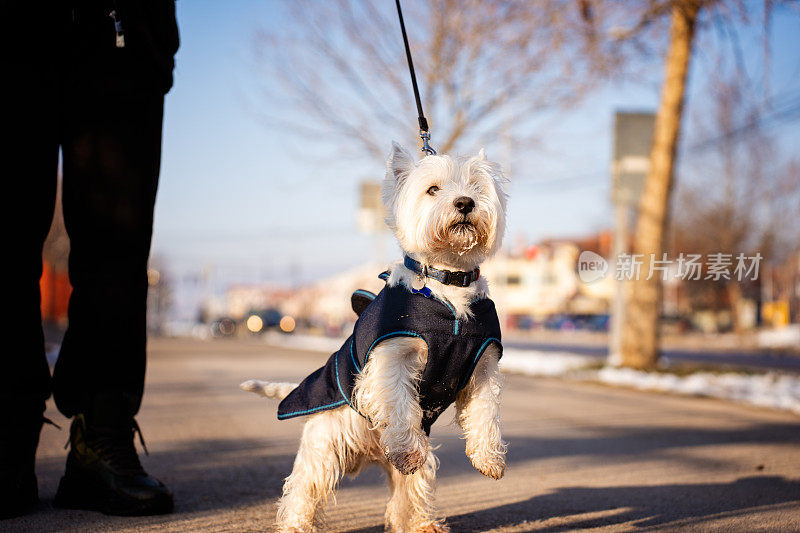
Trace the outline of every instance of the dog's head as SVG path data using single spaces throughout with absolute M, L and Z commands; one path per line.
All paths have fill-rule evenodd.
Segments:
M 428 264 L 440 264 L 470 271 L 496 252 L 500 247 L 505 228 L 506 195 L 503 188 L 506 182 L 498 164 L 488 161 L 482 149 L 477 156 L 456 160 L 446 155 L 428 156 L 418 162 L 397 143 L 393 143 L 393 150 L 387 161 L 387 171 L 383 189 L 383 201 L 388 213 L 387 222 L 395 234 L 402 249 Z

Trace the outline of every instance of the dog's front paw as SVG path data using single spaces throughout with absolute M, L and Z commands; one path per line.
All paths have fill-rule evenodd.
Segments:
M 383 447 L 385 456 L 389 462 L 401 473 L 405 475 L 409 475 L 414 473 L 424 465 L 428 454 L 428 443 L 426 434 L 420 430 L 411 430 L 411 433 L 394 433 L 387 431 L 384 435 Z
M 411 475 L 421 468 L 425 462 L 427 454 L 422 450 L 418 448 L 409 451 L 385 451 L 386 458 L 402 475 Z
M 491 449 L 476 447 L 467 451 L 467 454 L 473 466 L 482 474 L 490 478 L 498 480 L 502 478 L 506 467 L 505 458 L 505 454 L 503 449 Z

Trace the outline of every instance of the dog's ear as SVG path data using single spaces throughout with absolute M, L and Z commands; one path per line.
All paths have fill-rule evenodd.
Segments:
M 484 148 L 481 148 L 479 151 L 478 155 L 478 159 L 482 161 L 486 161 L 487 158 L 486 157 Z
M 387 161 L 387 175 L 398 182 L 402 181 L 415 166 L 414 158 L 398 143 L 393 141 L 392 144 L 392 151 Z

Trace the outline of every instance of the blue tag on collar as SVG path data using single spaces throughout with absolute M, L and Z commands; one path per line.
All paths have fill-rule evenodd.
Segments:
M 419 294 L 421 294 L 429 299 L 432 295 L 431 290 L 426 286 L 425 286 L 418 290 L 417 289 L 411 288 L 412 293 Z

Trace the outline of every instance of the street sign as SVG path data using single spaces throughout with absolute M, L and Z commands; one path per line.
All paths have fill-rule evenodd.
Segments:
M 649 169 L 649 158 L 652 146 L 655 114 L 648 112 L 619 112 L 615 112 L 612 172 L 612 200 L 615 210 L 615 225 L 613 255 L 611 259 L 612 268 L 616 269 L 616 262 L 628 249 L 631 220 L 631 214 L 636 212 L 646 176 Z M 621 351 L 626 308 L 625 291 L 622 281 L 617 280 L 615 284 L 615 292 L 611 307 L 612 316 L 609 340 L 609 363 L 615 366 L 621 363 Z
M 612 169 L 612 200 L 615 205 L 637 206 L 649 166 L 649 157 L 652 146 L 655 114 L 648 112 L 615 112 L 614 143 Z

